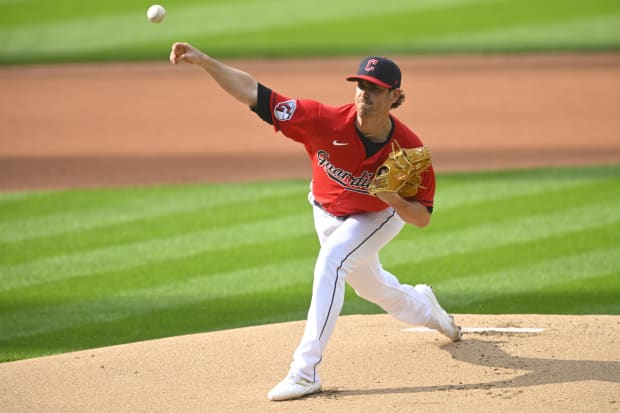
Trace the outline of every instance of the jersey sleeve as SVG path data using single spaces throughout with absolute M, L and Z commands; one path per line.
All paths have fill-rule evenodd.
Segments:
M 274 126 L 274 130 L 282 132 L 287 137 L 293 140 L 304 143 L 309 136 L 313 136 L 320 135 L 323 127 L 321 112 L 322 105 L 316 101 L 308 99 L 296 99 L 283 96 L 259 83 L 257 97 L 257 104 L 249 108 L 258 115 L 264 121 Z
M 268 123 L 273 125 L 271 113 L 270 101 L 272 93 L 271 89 L 270 89 L 259 83 L 257 91 L 257 103 L 255 106 L 251 106 L 250 109 L 254 112 L 264 121 Z

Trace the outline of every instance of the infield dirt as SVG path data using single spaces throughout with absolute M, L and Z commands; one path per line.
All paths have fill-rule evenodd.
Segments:
M 456 315 L 456 319 L 465 327 L 544 327 L 540 334 L 493 333 L 467 334 L 461 343 L 451 343 L 435 333 L 403 332 L 407 326 L 384 315 L 341 317 L 322 364 L 323 392 L 299 401 L 269 403 L 265 393 L 284 376 L 303 329 L 303 321 L 163 339 L 0 364 L 0 410 L 8 412 L 140 411 L 279 412 L 340 411 L 397 412 L 493 412 L 497 411 L 548 412 L 620 412 L 620 316 Z M 0 190 L 308 178 L 309 165 L 302 147 L 273 133 L 272 128 L 218 89 L 200 69 L 166 64 L 108 64 L 0 68 Z M 393 57 L 403 67 L 406 103 L 394 113 L 415 130 L 433 151 L 437 172 L 620 162 L 620 54 L 593 54 L 580 56 Z M 229 61 L 285 95 L 315 98 L 334 105 L 350 102 L 354 89 L 343 79 L 357 67 L 357 59 L 313 59 L 301 61 Z
M 467 327 L 536 327 L 546 329 L 540 334 L 499 333 L 465 334 L 462 342 L 453 343 L 435 332 L 417 333 L 404 331 L 408 326 L 385 315 L 341 317 L 324 357 L 321 368 L 323 392 L 297 401 L 270 402 L 265 395 L 286 374 L 291 355 L 303 331 L 303 321 L 176 337 L 1 364 L 0 407 L 4 412 L 352 412 L 611 412 L 620 410 L 620 360 L 619 356 L 620 316 L 458 315 L 457 321 Z
M 303 147 L 274 133 L 273 128 L 219 89 L 204 71 L 193 66 L 164 64 L 115 64 L 0 68 L 0 190 L 135 185 L 169 183 L 308 178 L 310 167 Z M 406 102 L 393 113 L 411 127 L 432 150 L 435 169 L 439 172 L 473 169 L 490 169 L 620 162 L 620 54 L 594 54 L 577 56 L 394 57 L 402 68 Z M 358 59 L 342 58 L 287 61 L 226 61 L 254 75 L 261 82 L 288 96 L 315 98 L 329 104 L 338 105 L 353 101 L 354 85 L 343 79 L 357 69 Z

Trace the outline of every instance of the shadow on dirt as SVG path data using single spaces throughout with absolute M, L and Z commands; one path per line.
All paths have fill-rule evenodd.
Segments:
M 458 343 L 446 343 L 440 347 L 451 354 L 454 360 L 473 365 L 490 368 L 489 377 L 499 375 L 503 369 L 511 371 L 510 378 L 485 382 L 432 386 L 401 387 L 357 390 L 342 390 L 326 389 L 314 397 L 336 398 L 360 395 L 418 393 L 445 391 L 470 390 L 512 389 L 550 384 L 587 381 L 598 381 L 620 383 L 620 362 L 612 361 L 566 360 L 551 358 L 538 358 L 513 356 L 500 347 L 504 341 L 489 341 L 474 339 L 468 339 Z

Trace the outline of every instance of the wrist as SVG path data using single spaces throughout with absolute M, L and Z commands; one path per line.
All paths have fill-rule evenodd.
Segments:
M 402 202 L 406 202 L 405 201 L 398 193 L 394 192 L 386 191 L 382 191 L 384 192 L 379 192 L 375 195 L 384 202 L 391 206 L 395 206 L 395 204 L 397 205 Z

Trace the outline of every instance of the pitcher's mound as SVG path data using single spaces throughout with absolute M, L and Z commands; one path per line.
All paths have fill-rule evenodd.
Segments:
M 620 316 L 456 315 L 458 322 L 467 329 L 462 342 L 453 343 L 436 332 L 416 330 L 385 315 L 342 316 L 320 366 L 323 392 L 296 401 L 270 402 L 265 395 L 287 372 L 292 353 L 303 331 L 302 321 L 183 336 L 116 346 L 1 364 L 0 411 L 93 412 L 352 412 L 469 411 L 473 412 L 520 411 L 604 412 L 620 410 Z

